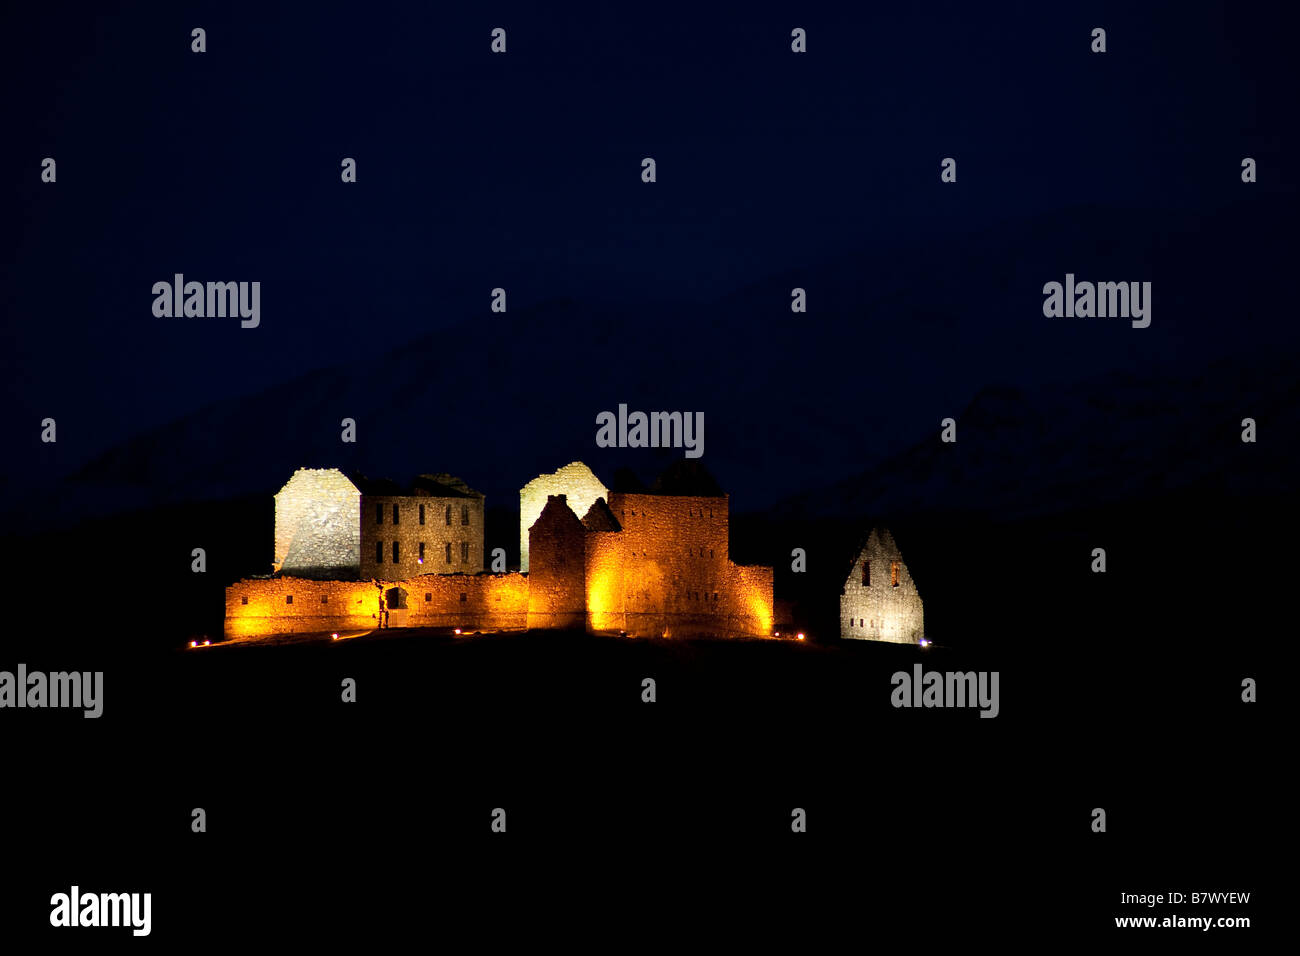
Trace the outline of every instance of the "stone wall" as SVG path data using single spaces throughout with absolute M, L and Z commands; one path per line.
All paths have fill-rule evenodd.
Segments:
M 462 628 L 466 630 L 498 630 L 521 629 L 526 625 L 528 606 L 528 579 L 519 573 L 483 575 L 431 574 L 398 581 L 323 581 L 290 577 L 242 580 L 226 588 L 226 638 L 279 634 L 377 629 L 380 625 L 380 614 L 386 612 L 385 625 L 393 626 Z
M 588 535 L 589 626 L 594 630 L 622 629 L 639 636 L 770 635 L 773 621 L 773 570 L 738 566 L 728 560 L 728 498 L 616 493 L 611 494 L 610 509 L 624 529 L 617 533 Z M 621 615 L 622 627 L 614 627 Z
M 592 532 L 588 531 L 585 544 L 585 569 L 587 629 L 594 632 L 618 632 L 626 629 L 626 613 L 624 583 L 624 553 L 622 532 Z
M 360 569 L 360 493 L 353 483 L 337 469 L 298 469 L 275 497 L 274 570 L 310 576 L 357 579 Z
M 549 496 L 545 508 L 529 530 L 530 549 L 534 559 L 528 575 L 529 589 L 528 628 L 584 628 L 586 623 L 585 544 L 587 531 L 568 505 L 564 494 Z
M 549 496 L 564 494 L 571 510 L 581 519 L 597 498 L 609 499 L 609 492 L 584 463 L 572 462 L 553 473 L 541 475 L 526 484 L 520 492 L 520 570 L 527 573 L 530 569 L 530 555 L 529 530 L 542 512 Z
M 841 638 L 875 640 L 899 643 L 918 643 L 924 634 L 922 600 L 891 534 L 886 530 L 873 530 L 854 562 L 841 595 Z M 864 567 L 869 563 L 868 583 L 864 583 Z
M 268 579 L 244 579 L 226 588 L 225 635 L 228 639 L 258 635 L 319 631 L 352 630 L 378 627 L 381 590 L 374 582 L 318 580 L 290 577 L 277 577 Z
M 360 505 L 360 574 L 363 578 L 400 579 L 428 573 L 475 573 L 484 570 L 484 501 L 483 497 L 386 496 L 364 495 Z M 393 555 L 393 542 L 398 544 L 397 561 Z M 421 543 L 424 547 L 423 562 L 420 558 Z M 394 524 L 394 506 L 397 510 L 397 520 Z M 425 523 L 420 523 L 421 508 Z

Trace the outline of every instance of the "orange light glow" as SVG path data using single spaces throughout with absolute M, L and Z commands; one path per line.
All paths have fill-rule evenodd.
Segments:
M 801 641 L 805 639 L 805 635 L 802 632 L 797 634 L 797 640 Z

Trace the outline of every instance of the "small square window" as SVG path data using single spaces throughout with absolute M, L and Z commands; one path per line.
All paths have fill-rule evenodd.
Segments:
M 322 595 L 321 598 L 321 603 L 324 604 L 328 603 L 328 596 L 326 595 Z
M 432 596 L 430 592 L 426 592 L 425 597 L 426 598 L 424 598 L 426 602 L 431 602 L 431 600 Z
M 467 603 L 467 593 L 461 591 L 460 596 L 460 603 Z
M 286 596 L 286 604 L 293 604 L 293 596 L 290 594 Z
M 248 596 L 244 594 L 241 598 L 241 604 L 246 605 L 248 604 Z

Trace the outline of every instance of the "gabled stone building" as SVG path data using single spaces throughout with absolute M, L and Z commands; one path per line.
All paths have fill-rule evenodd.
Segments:
M 773 569 L 736 565 L 729 558 L 729 498 L 699 464 L 683 460 L 668 469 L 651 490 L 627 484 L 588 504 L 581 518 L 564 492 L 549 495 L 539 517 L 526 528 L 533 556 L 529 586 L 529 626 L 584 626 L 591 631 L 620 631 L 636 636 L 740 635 L 770 636 L 773 623 Z M 521 525 L 529 519 L 521 510 Z
M 360 577 L 394 580 L 426 573 L 473 573 L 484 570 L 484 497 L 460 479 L 446 474 L 419 475 L 407 489 L 390 482 L 359 479 L 362 492 L 360 560 Z
M 898 643 L 919 643 L 924 634 L 922 600 L 892 536 L 887 529 L 872 529 L 858 551 L 841 592 L 841 638 L 877 640 Z
M 608 500 L 610 492 L 584 463 L 574 461 L 549 474 L 540 475 L 528 482 L 520 491 L 520 570 L 526 573 L 530 571 L 530 551 L 529 530 L 542 513 L 550 497 L 563 494 L 569 508 L 581 518 L 598 498 Z
M 349 478 L 337 469 L 298 469 L 275 497 L 275 552 L 272 571 L 296 577 L 339 580 L 378 579 L 396 580 L 423 573 L 481 572 L 484 566 L 484 496 L 456 477 L 444 474 L 420 475 L 408 488 L 391 481 L 356 476 Z

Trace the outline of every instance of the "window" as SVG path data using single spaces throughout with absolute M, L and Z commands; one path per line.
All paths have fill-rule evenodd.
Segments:
M 396 502 L 392 506 L 392 522 L 395 526 L 399 523 L 399 506 Z
M 459 599 L 461 603 L 467 603 L 467 596 L 466 592 L 461 592 Z
M 863 561 L 862 582 L 862 586 L 866 587 L 870 586 L 870 561 Z
M 376 541 L 376 555 L 375 562 L 381 564 L 383 563 L 384 553 L 382 540 Z
M 418 506 L 418 522 L 422 527 L 425 523 L 425 507 L 423 503 Z
M 469 525 L 469 511 L 468 506 L 463 504 L 461 508 L 461 523 L 463 527 Z
M 891 563 L 891 587 L 897 588 L 900 584 L 900 562 L 895 561 Z
M 469 562 L 469 542 L 461 542 L 461 558 L 462 562 Z
M 445 546 L 445 553 L 446 563 L 450 564 L 452 560 L 452 546 L 450 542 L 447 542 Z
M 431 600 L 432 596 L 430 592 L 426 592 L 425 597 L 426 598 L 424 598 L 426 602 L 431 602 Z
M 419 542 L 418 549 L 418 557 L 419 563 L 423 564 L 425 555 L 425 542 Z
M 244 594 L 241 598 L 241 604 L 246 605 L 248 604 L 248 596 Z
M 395 539 L 392 543 L 392 560 L 394 564 L 399 563 L 399 542 Z
M 286 604 L 292 605 L 293 601 L 293 597 L 292 594 L 288 594 L 290 595 L 286 595 Z
M 710 548 L 709 554 L 710 558 L 714 558 L 714 550 Z
M 452 522 L 452 507 L 449 503 L 446 507 L 445 514 L 446 525 L 450 526 Z
M 863 619 L 858 619 L 858 623 L 859 627 L 860 627 L 864 626 L 863 621 Z
M 376 503 L 376 524 L 382 525 L 383 519 L 384 508 L 382 503 Z
M 853 627 L 855 622 L 854 619 L 850 618 L 848 624 L 849 622 L 849 627 Z
M 324 604 L 328 603 L 328 596 L 326 595 L 322 595 L 321 598 L 321 603 Z

